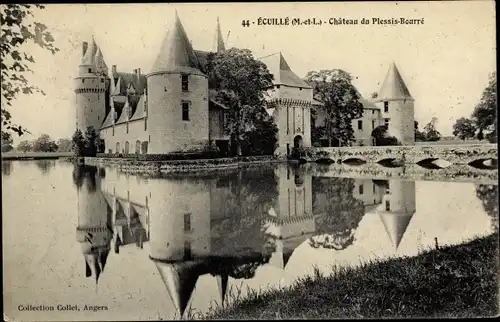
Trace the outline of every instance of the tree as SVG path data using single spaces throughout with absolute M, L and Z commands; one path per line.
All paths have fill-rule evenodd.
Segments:
M 435 126 L 438 120 L 436 117 L 433 117 L 429 123 L 424 127 L 424 134 L 427 142 L 428 141 L 438 141 L 441 139 L 441 135 L 439 131 L 436 130 Z
M 1 138 L 1 152 L 8 152 L 13 150 L 13 140 L 11 135 L 9 134 L 11 133 L 3 133 L 2 131 Z
M 82 133 L 78 128 L 74 133 L 72 137 L 72 149 L 74 153 L 74 156 L 79 157 L 80 157 L 84 156 L 85 152 L 85 140 Z
M 20 142 L 17 147 L 17 150 L 21 151 L 25 153 L 33 150 L 33 143 L 27 140 L 24 140 Z
M 316 248 L 321 246 L 325 248 L 333 248 L 339 250 L 344 249 L 353 244 L 354 238 L 354 234 L 361 220 L 365 214 L 365 208 L 362 201 L 354 198 L 353 191 L 355 187 L 355 180 L 348 178 L 340 178 L 312 177 L 312 189 L 313 211 L 315 215 L 316 231 L 320 236 L 316 236 L 309 239 L 309 245 Z
M 415 141 L 426 141 L 426 138 L 424 133 L 419 130 L 418 125 L 419 125 L 418 121 L 414 121 L 415 133 Z
M 378 146 L 389 146 L 400 145 L 398 141 L 395 137 L 389 135 L 388 131 L 388 127 L 385 125 L 381 125 L 372 130 L 371 136 L 375 139 L 375 145 Z
M 483 207 L 486 212 L 491 218 L 491 223 L 493 231 L 498 231 L 499 227 L 499 219 L 498 214 L 499 210 L 498 199 L 498 185 L 476 185 L 476 195 L 482 203 Z
M 273 75 L 270 73 L 265 64 L 255 59 L 250 50 L 233 48 L 222 52 L 212 54 L 208 55 L 206 68 L 209 81 L 209 85 L 211 97 L 230 108 L 228 115 L 228 123 L 227 130 L 231 139 L 231 143 L 236 145 L 235 149 L 238 156 L 242 155 L 242 143 L 245 139 L 245 133 L 251 131 L 264 131 L 270 126 L 270 122 L 260 122 L 259 120 L 265 119 L 265 97 L 267 89 L 272 88 Z M 265 126 L 264 130 L 260 127 Z
M 484 90 L 481 97 L 480 102 L 476 106 L 472 114 L 472 118 L 475 123 L 477 128 L 481 131 L 487 131 L 486 137 L 490 142 L 495 143 L 497 140 L 497 116 L 496 118 L 497 111 L 496 96 L 497 98 L 496 87 L 496 72 L 489 75 L 489 84 Z
M 35 62 L 33 56 L 23 51 L 22 46 L 31 40 L 42 48 L 47 50 L 54 54 L 60 50 L 53 45 L 54 39 L 44 24 L 34 21 L 29 16 L 33 16 L 33 9 L 44 9 L 43 5 L 15 4 L 5 4 L 0 6 L 1 34 L 0 48 L 1 60 L 1 109 L 2 133 L 7 132 L 17 132 L 20 136 L 27 130 L 21 126 L 11 123 L 11 115 L 7 108 L 12 106 L 12 102 L 20 93 L 25 94 L 31 94 L 34 92 L 39 92 L 45 95 L 43 91 L 37 87 L 29 84 L 27 80 L 24 76 L 26 72 L 32 72 L 29 65 Z
M 58 152 L 70 152 L 72 149 L 72 142 L 70 139 L 64 138 L 60 138 L 57 143 L 58 147 Z
M 52 140 L 48 134 L 43 134 L 33 142 L 33 151 L 38 152 L 53 152 L 57 151 L 57 147 L 56 143 Z
M 458 119 L 454 125 L 453 126 L 453 135 L 463 140 L 474 138 L 476 130 L 476 128 L 474 122 L 470 119 L 462 117 L 462 118 Z
M 85 133 L 84 137 L 84 141 L 85 149 L 84 156 L 93 157 L 95 157 L 101 144 L 101 141 L 99 135 L 93 126 L 88 126 Z
M 306 80 L 313 88 L 315 99 L 323 103 L 323 109 L 325 113 L 324 133 L 331 147 L 332 140 L 338 140 L 341 145 L 348 145 L 354 138 L 354 131 L 352 127 L 352 120 L 359 118 L 363 115 L 363 107 L 359 100 L 358 92 L 351 82 L 352 78 L 350 74 L 340 69 L 311 71 L 306 76 Z

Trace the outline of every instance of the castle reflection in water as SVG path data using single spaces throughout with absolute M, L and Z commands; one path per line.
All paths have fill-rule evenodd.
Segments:
M 181 316 L 187 308 L 197 280 L 201 275 L 210 274 L 216 277 L 219 286 L 220 298 L 224 302 L 229 278 L 251 278 L 260 265 L 267 264 L 284 269 L 296 248 L 306 241 L 313 247 L 344 249 L 353 243 L 355 230 L 366 212 L 377 212 L 392 243 L 397 248 L 415 211 L 415 183 L 411 181 L 336 178 L 324 177 L 319 174 L 312 176 L 303 166 L 267 168 L 255 167 L 222 171 L 213 174 L 195 175 L 182 174 L 157 177 L 125 174 L 115 169 L 105 169 L 87 166 L 74 167 L 73 179 L 78 188 L 78 219 L 77 236 L 86 264 L 86 276 L 94 278 L 96 283 L 103 272 L 110 252 L 119 253 L 122 247 L 143 247 L 144 243 L 149 243 L 149 259 L 154 262 L 176 308 Z

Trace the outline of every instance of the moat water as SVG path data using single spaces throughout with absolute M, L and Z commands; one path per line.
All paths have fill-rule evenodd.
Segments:
M 63 161 L 2 161 L 4 304 L 5 317 L 11 320 L 151 320 L 179 318 L 179 311 L 204 314 L 212 305 L 229 304 L 239 293 L 242 297 L 249 291 L 290 285 L 299 278 L 312 274 L 315 268 L 326 274 L 330 273 L 332 265 L 355 266 L 368 260 L 414 255 L 438 245 L 455 245 L 489 234 L 498 226 L 498 186 L 475 182 L 465 183 L 429 181 L 374 180 L 370 178 L 343 178 L 327 177 L 302 165 L 263 165 L 192 175 L 165 175 L 161 177 L 125 174 L 113 168 L 77 167 Z

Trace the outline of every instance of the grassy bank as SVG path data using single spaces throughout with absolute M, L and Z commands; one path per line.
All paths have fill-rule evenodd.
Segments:
M 348 318 L 419 317 L 464 317 L 493 316 L 498 314 L 498 233 L 462 245 L 446 247 L 436 250 L 428 251 L 417 256 L 390 260 L 385 262 L 370 262 L 356 268 L 336 268 L 331 276 L 325 277 L 318 273 L 311 277 L 299 280 L 295 285 L 283 290 L 271 290 L 261 294 L 251 293 L 246 299 L 240 300 L 226 308 L 214 308 L 202 319 L 269 319 L 308 318 Z

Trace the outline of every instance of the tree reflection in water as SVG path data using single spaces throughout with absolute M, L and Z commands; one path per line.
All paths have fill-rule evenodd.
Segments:
M 89 192 L 95 192 L 97 186 L 96 179 L 96 175 L 98 171 L 98 168 L 94 166 L 82 165 L 76 165 L 75 163 L 72 175 L 75 186 L 79 189 L 82 187 L 83 183 L 85 178 L 89 179 L 85 181 L 87 184 L 87 188 Z M 100 175 L 105 171 L 102 168 L 99 172 Z
M 41 170 L 42 174 L 46 174 L 50 172 L 51 169 L 55 167 L 55 161 L 53 160 L 36 160 L 35 163 L 40 170 Z
M 273 170 L 264 168 L 239 169 L 236 173 L 219 178 L 216 185 L 225 187 L 219 191 L 224 195 L 224 201 L 221 206 L 212 208 L 218 218 L 212 221 L 211 228 L 213 256 L 209 266 L 211 275 L 228 275 L 234 278 L 252 278 L 257 268 L 262 265 L 269 262 L 271 255 L 275 250 L 275 245 L 267 242 L 269 237 L 265 230 L 264 221 L 267 212 L 277 201 L 278 196 L 277 181 Z
M 10 175 L 12 172 L 12 162 L 10 161 L 2 160 L 2 174 L 6 176 Z
M 497 232 L 499 228 L 499 220 L 498 215 L 499 211 L 498 200 L 498 185 L 478 185 L 476 188 L 476 195 L 481 201 L 486 212 L 491 218 L 491 222 L 492 228 Z
M 335 178 L 313 177 L 312 181 L 313 197 L 313 212 L 315 216 L 316 230 L 317 236 L 309 238 L 309 245 L 315 248 L 321 247 L 339 250 L 344 249 L 352 244 L 354 240 L 354 233 L 364 215 L 365 211 L 363 202 L 353 197 L 353 190 L 355 186 L 355 180 L 347 178 Z

